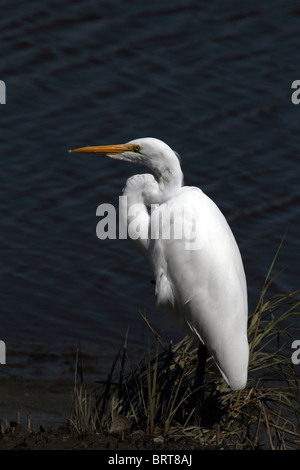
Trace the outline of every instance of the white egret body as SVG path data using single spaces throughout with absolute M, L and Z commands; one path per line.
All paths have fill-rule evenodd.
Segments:
M 158 305 L 166 306 L 183 327 L 207 347 L 226 381 L 234 391 L 246 387 L 249 352 L 247 337 L 247 325 L 248 313 L 246 280 L 241 256 L 233 234 L 223 215 L 214 202 L 198 188 L 183 186 L 183 177 L 178 157 L 165 142 L 152 138 L 142 138 L 120 145 L 85 147 L 72 151 L 79 152 L 104 154 L 113 158 L 144 164 L 152 170 L 155 176 L 151 174 L 136 175 L 128 179 L 123 194 L 128 198 L 126 214 L 121 214 L 126 218 L 129 234 L 131 224 L 140 229 L 141 236 L 131 236 L 136 247 L 151 264 L 155 278 Z M 156 203 L 156 208 L 149 214 L 149 207 Z

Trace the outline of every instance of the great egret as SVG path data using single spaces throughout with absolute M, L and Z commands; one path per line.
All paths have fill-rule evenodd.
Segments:
M 247 321 L 248 313 L 246 280 L 240 252 L 231 230 L 225 218 L 214 202 L 197 187 L 183 186 L 183 176 L 178 156 L 166 143 L 154 138 L 141 138 L 119 145 L 85 147 L 72 150 L 73 152 L 103 154 L 116 159 L 143 164 L 150 168 L 154 174 L 138 174 L 128 179 L 123 194 L 129 198 L 125 215 L 129 233 L 130 224 L 134 221 L 140 232 L 140 236 L 130 235 L 136 247 L 150 263 L 154 272 L 157 300 L 159 305 L 168 307 L 182 326 L 202 344 L 206 346 L 226 381 L 233 391 L 246 387 L 249 355 L 249 348 L 247 338 Z M 178 237 L 174 229 L 175 225 L 182 229 Z M 154 204 L 155 208 L 149 214 L 149 206 Z M 134 206 L 134 212 L 129 211 Z

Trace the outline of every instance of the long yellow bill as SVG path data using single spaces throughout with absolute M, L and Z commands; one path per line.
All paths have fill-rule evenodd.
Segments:
M 120 145 L 116 145 L 94 146 L 90 146 L 79 148 L 73 150 L 69 150 L 72 152 L 83 153 L 94 153 L 99 154 L 114 155 L 121 154 L 127 151 L 131 151 L 132 152 L 136 150 L 134 148 L 135 146 L 131 144 L 118 144 Z

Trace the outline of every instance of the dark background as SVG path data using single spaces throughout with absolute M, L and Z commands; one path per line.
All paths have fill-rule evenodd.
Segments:
M 299 132 L 300 108 L 291 103 L 291 83 L 300 77 L 299 63 L 300 11 L 295 2 L 277 1 L 252 2 L 194 1 L 179 0 L 146 2 L 117 0 L 96 2 L 88 1 L 3 2 L 0 23 L 0 79 L 6 82 L 7 104 L 0 107 L 1 156 L 0 187 L 1 223 L 0 248 L 1 300 L 0 307 L 1 335 L 7 346 L 7 365 L 0 370 L 2 375 L 40 376 L 66 373 L 70 352 L 79 345 L 99 374 L 105 373 L 112 356 L 121 345 L 129 326 L 128 345 L 138 356 L 152 336 L 137 311 L 145 312 L 152 326 L 160 332 L 166 342 L 182 336 L 156 308 L 150 269 L 127 240 L 99 240 L 96 236 L 96 210 L 99 204 L 108 203 L 115 205 L 128 177 L 144 168 L 95 156 L 70 154 L 68 149 L 80 146 L 122 143 L 140 137 L 152 136 L 162 139 L 181 155 L 185 184 L 199 186 L 217 203 L 229 221 L 240 247 L 248 280 L 250 314 L 256 304 L 263 281 L 284 233 L 286 237 L 274 271 L 287 268 L 274 284 L 272 292 L 289 292 L 299 288 L 299 161 L 300 141 Z

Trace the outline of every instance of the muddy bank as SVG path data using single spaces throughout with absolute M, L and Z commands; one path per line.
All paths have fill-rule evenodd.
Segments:
M 29 431 L 24 427 L 13 422 L 8 427 L 0 436 L 0 450 L 108 450 L 117 450 L 121 451 L 126 450 L 138 450 L 161 451 L 166 450 L 176 452 L 180 451 L 211 450 L 211 449 L 183 436 L 174 436 L 168 439 L 160 437 L 147 435 L 143 432 L 139 431 L 132 432 L 124 436 L 115 436 L 105 433 L 90 432 L 84 435 L 79 435 L 75 432 L 69 430 L 67 425 L 63 426 L 56 430 L 50 429 L 43 424 L 38 431 Z
M 184 450 L 188 451 L 208 449 L 203 444 L 176 434 L 166 439 L 161 436 L 150 436 L 141 431 L 127 432 L 121 435 L 112 435 L 108 432 L 90 432 L 84 435 L 80 435 L 76 432 L 71 430 L 67 424 L 69 419 L 72 400 L 72 396 L 74 383 L 69 380 L 47 380 L 16 378 L 0 378 L 1 393 L 0 398 L 0 450 L 145 450 L 164 450 L 175 451 Z M 89 393 L 96 388 L 96 383 L 85 384 L 85 388 Z
M 67 422 L 69 416 L 72 400 L 72 393 L 74 385 L 71 380 L 29 379 L 21 378 L 0 378 L 0 419 L 5 418 L 8 422 L 17 421 L 27 428 L 29 418 L 31 430 L 38 429 L 41 424 L 49 426 L 57 427 Z

